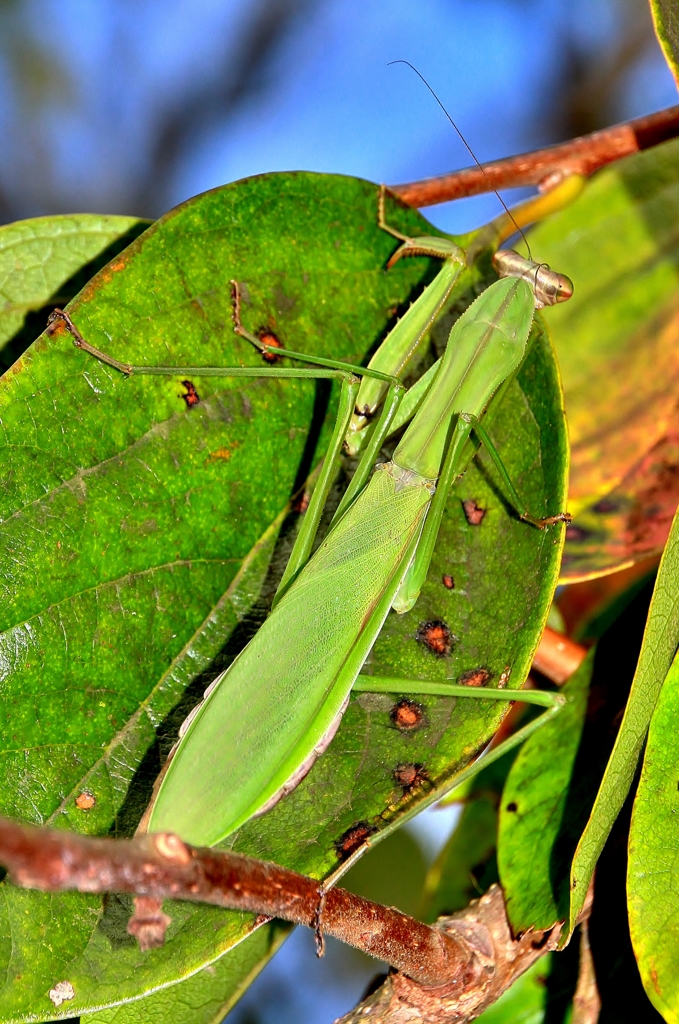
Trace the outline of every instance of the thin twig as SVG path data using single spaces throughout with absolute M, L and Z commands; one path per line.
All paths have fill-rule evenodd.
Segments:
M 556 183 L 568 174 L 576 173 L 587 176 L 611 162 L 679 136 L 679 105 L 557 145 L 482 165 L 482 168 L 470 167 L 452 173 L 415 182 L 388 186 L 390 190 L 412 207 L 423 207 L 503 188 Z
M 559 686 L 565 683 L 580 665 L 587 653 L 587 649 L 581 645 L 547 626 L 543 634 L 533 660 L 533 668 Z

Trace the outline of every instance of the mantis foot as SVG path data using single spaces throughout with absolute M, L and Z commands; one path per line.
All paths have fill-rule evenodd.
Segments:
M 568 523 L 572 522 L 572 515 L 567 512 L 561 512 L 556 515 L 539 518 L 533 517 L 529 512 L 522 512 L 520 518 L 523 520 L 540 529 L 544 529 L 557 523 L 561 522 Z

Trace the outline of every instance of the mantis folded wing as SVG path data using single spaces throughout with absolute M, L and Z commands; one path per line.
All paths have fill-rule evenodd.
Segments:
M 547 285 L 556 297 L 569 297 L 570 282 L 514 255 L 499 263 L 512 273 L 484 291 L 452 328 L 446 352 L 394 456 L 363 485 L 373 457 L 389 427 L 402 390 L 391 371 L 392 352 L 385 368 L 364 370 L 324 360 L 327 370 L 225 368 L 127 367 L 88 346 L 65 317 L 77 344 L 125 372 L 220 375 L 333 376 L 343 380 L 343 412 L 338 418 L 333 447 L 307 517 L 273 613 L 224 674 L 209 688 L 206 698 L 183 727 L 179 743 L 152 808 L 149 831 L 174 831 L 193 844 L 214 845 L 294 788 L 332 738 L 366 658 L 394 601 L 404 610 L 413 605 L 429 565 L 447 493 L 468 460 L 468 440 L 500 389 L 516 372 L 522 360 L 535 309 Z M 307 561 L 318 517 L 356 398 L 356 370 L 391 395 L 358 471 L 355 483 L 318 551 Z M 412 352 L 452 288 L 460 263 L 459 249 L 448 245 L 443 272 L 412 308 L 401 338 Z M 357 433 L 382 395 L 363 401 L 359 390 Z M 467 695 L 489 699 L 517 699 L 507 691 L 485 689 Z M 398 692 L 422 692 L 417 681 L 402 680 Z M 569 517 L 562 513 L 543 521 L 524 516 L 540 527 Z M 301 354 L 279 349 L 277 353 L 302 358 Z M 378 679 L 360 683 L 379 689 Z M 394 369 L 400 373 L 410 354 Z M 559 697 L 546 700 L 558 709 Z M 444 694 L 454 691 L 442 684 Z

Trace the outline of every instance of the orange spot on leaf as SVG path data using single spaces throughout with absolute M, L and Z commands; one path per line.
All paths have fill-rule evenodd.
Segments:
M 391 708 L 390 717 L 394 725 L 401 731 L 410 731 L 419 727 L 424 722 L 424 713 L 422 705 L 417 702 L 407 698 L 402 698 Z
M 462 673 L 457 680 L 460 685 L 465 685 L 477 687 L 483 686 L 489 681 L 491 674 L 486 668 L 478 668 Z
M 416 640 L 423 645 L 432 653 L 440 658 L 449 656 L 455 639 L 449 627 L 443 620 L 437 619 L 420 623 L 415 636 Z
M 486 509 L 480 507 L 474 499 L 467 499 L 462 502 L 465 516 L 469 525 L 475 526 L 481 523 L 486 513 Z
M 210 460 L 220 460 L 228 461 L 232 456 L 235 450 L 241 446 L 237 443 L 234 443 L 231 447 L 227 446 L 221 447 L 215 451 L 210 453 Z

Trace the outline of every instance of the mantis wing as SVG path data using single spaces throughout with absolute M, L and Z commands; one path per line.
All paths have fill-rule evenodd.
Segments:
M 388 470 L 375 473 L 368 486 L 329 535 L 263 626 L 226 672 L 191 723 L 162 784 L 149 821 L 149 831 L 173 831 L 195 845 L 214 845 L 263 808 L 301 766 L 308 763 L 344 706 L 355 679 L 381 627 L 412 556 L 431 495 L 425 483 L 404 486 Z

